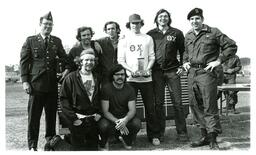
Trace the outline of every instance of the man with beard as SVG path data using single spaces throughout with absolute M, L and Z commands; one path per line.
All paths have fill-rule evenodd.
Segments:
M 112 68 L 110 72 L 109 79 L 112 82 L 105 85 L 102 90 L 101 97 L 101 102 L 102 110 L 104 118 L 100 119 L 99 126 L 101 138 L 100 146 L 103 148 L 108 149 L 108 145 L 106 145 L 109 137 L 114 128 L 115 133 L 114 133 L 124 145 L 125 149 L 131 149 L 133 141 L 135 140 L 136 136 L 140 129 L 141 125 L 140 119 L 135 116 L 136 112 L 136 106 L 135 102 L 136 98 L 135 92 L 131 86 L 125 82 L 126 76 L 125 69 L 119 64 L 118 64 Z
M 76 151 L 85 150 L 98 150 L 98 131 L 97 122 L 101 117 L 100 111 L 99 96 L 99 82 L 97 74 L 93 70 L 95 63 L 95 54 L 92 48 L 83 50 L 80 56 L 81 62 L 81 69 L 71 73 L 65 78 L 61 89 L 60 96 L 60 100 L 63 120 L 67 122 L 69 129 L 71 133 L 71 140 L 72 150 Z
M 190 147 L 198 147 L 206 145 L 209 145 L 210 149 L 219 149 L 216 139 L 218 135 L 222 132 L 218 110 L 217 97 L 217 91 L 218 77 L 219 67 L 221 67 L 221 63 L 225 62 L 229 57 L 235 54 L 237 50 L 237 46 L 235 42 L 220 31 L 219 29 L 211 27 L 207 25 L 203 24 L 204 19 L 203 14 L 203 10 L 199 8 L 196 8 L 191 10 L 188 14 L 187 18 L 191 24 L 192 28 L 185 36 L 185 43 L 184 62 L 183 66 L 186 71 L 188 71 L 188 79 L 189 99 L 191 111 L 195 119 L 200 125 L 201 133 L 202 136 L 200 140 L 192 143 Z
M 106 22 L 104 26 L 104 31 L 108 36 L 101 38 L 98 40 L 97 41 L 100 45 L 102 49 L 102 52 L 99 57 L 99 65 L 101 69 L 102 73 L 102 83 L 103 85 L 111 81 L 108 80 L 110 70 L 116 63 L 117 65 L 117 46 L 119 38 L 120 31 L 121 31 L 120 27 L 118 23 L 113 21 L 108 21 L 110 22 Z
M 20 56 L 21 77 L 23 88 L 29 96 L 28 107 L 28 144 L 29 150 L 37 151 L 37 146 L 39 134 L 40 124 L 40 119 L 43 108 L 45 112 L 46 133 L 45 136 L 47 143 L 56 133 L 55 127 L 56 125 L 57 97 L 57 82 L 58 82 L 56 74 L 57 74 L 57 61 L 56 56 L 64 60 L 65 71 L 61 74 L 61 81 L 68 73 L 70 68 L 68 58 L 66 54 L 61 41 L 58 37 L 50 35 L 52 31 L 53 25 L 53 19 L 50 12 L 40 18 L 40 26 L 41 30 L 40 34 L 28 37 L 25 43 L 23 44 Z

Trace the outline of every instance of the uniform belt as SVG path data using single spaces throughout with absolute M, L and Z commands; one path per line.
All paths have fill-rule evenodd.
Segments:
M 191 64 L 190 66 L 194 68 L 205 68 L 207 66 L 203 64 Z
M 96 115 L 96 113 L 91 115 L 87 115 L 76 113 L 75 113 L 78 118 L 78 119 L 89 118 L 97 116 Z

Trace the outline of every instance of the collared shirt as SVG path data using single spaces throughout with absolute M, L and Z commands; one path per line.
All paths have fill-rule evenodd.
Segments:
M 218 59 L 222 62 L 226 61 L 229 57 L 235 54 L 237 50 L 237 46 L 235 42 L 220 31 L 219 29 L 210 27 L 207 25 L 203 25 L 202 29 L 198 35 L 195 34 L 193 30 L 191 30 L 186 34 L 185 39 L 185 43 L 184 62 L 189 62 L 192 64 L 201 64 L 205 65 L 210 62 L 214 61 Z
M 154 49 L 156 56 L 156 61 L 154 67 L 155 69 L 155 67 L 159 68 L 160 67 L 164 70 L 174 69 L 175 68 L 179 67 L 182 63 L 183 54 L 184 50 L 184 36 L 182 32 L 178 29 L 171 27 L 169 27 L 169 28 L 164 35 L 163 32 L 157 28 L 150 30 L 147 34 L 151 36 L 153 38 L 154 44 Z M 178 59 L 179 56 L 179 61 Z

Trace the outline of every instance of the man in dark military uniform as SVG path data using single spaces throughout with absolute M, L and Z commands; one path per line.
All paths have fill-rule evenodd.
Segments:
M 40 24 L 41 30 L 40 34 L 28 37 L 26 41 L 22 47 L 20 56 L 21 76 L 23 88 L 29 96 L 28 107 L 28 144 L 29 150 L 37 151 L 37 146 L 39 133 L 40 119 L 42 112 L 43 107 L 45 111 L 46 131 L 45 135 L 46 141 L 49 141 L 56 133 L 55 129 L 56 123 L 57 97 L 57 79 L 56 75 L 57 63 L 57 58 L 63 59 L 66 65 L 65 70 L 62 74 L 61 77 L 62 80 L 69 71 L 68 63 L 69 61 L 62 44 L 60 39 L 54 36 L 50 35 L 53 25 L 53 21 L 52 16 L 50 11 L 49 13 L 45 15 L 40 18 Z
M 218 73 L 219 71 L 218 67 L 221 67 L 221 63 L 225 62 L 228 58 L 236 53 L 237 49 L 236 43 L 225 35 L 219 29 L 211 27 L 207 25 L 203 24 L 204 19 L 203 16 L 203 11 L 199 8 L 195 8 L 189 12 L 187 18 L 191 24 L 192 28 L 185 36 L 185 43 L 184 62 L 183 66 L 188 72 L 188 76 L 189 96 L 191 111 L 195 119 L 200 125 L 201 132 L 202 136 L 200 140 L 191 144 L 192 147 L 197 147 L 210 144 L 210 149 L 219 149 L 216 139 L 217 135 L 222 132 L 220 121 L 218 113 L 217 96 Z

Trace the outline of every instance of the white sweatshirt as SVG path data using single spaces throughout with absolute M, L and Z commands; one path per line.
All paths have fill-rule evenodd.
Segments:
M 153 39 L 149 35 L 138 33 L 140 34 L 129 33 L 121 39 L 119 40 L 118 47 L 118 54 L 117 58 L 119 63 L 125 67 L 127 69 L 132 71 L 133 72 L 140 70 L 147 70 L 147 69 L 151 70 L 151 67 L 149 68 L 148 64 L 150 60 L 154 61 L 155 59 L 154 46 Z M 126 71 L 128 76 L 127 81 L 132 82 L 148 82 L 152 81 L 152 76 L 146 77 L 139 77 L 133 78 L 130 71 Z M 137 61 L 141 61 L 141 67 L 139 67 L 139 62 Z

